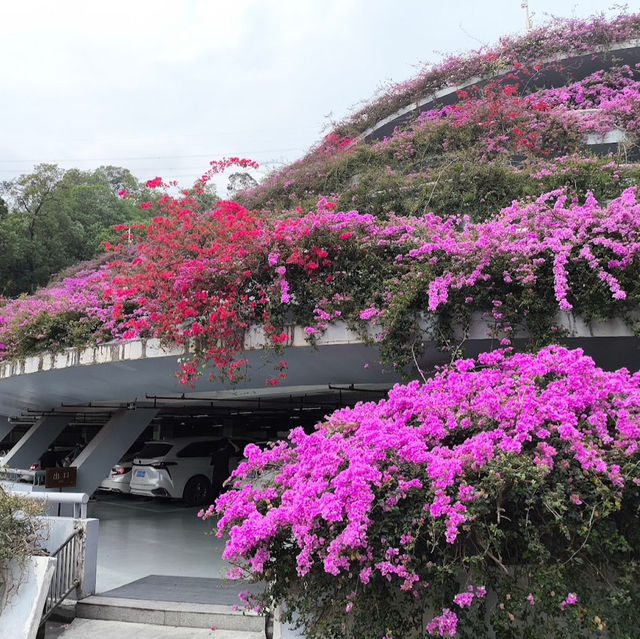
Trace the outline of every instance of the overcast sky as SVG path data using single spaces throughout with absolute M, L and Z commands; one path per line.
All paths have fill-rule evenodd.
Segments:
M 160 176 L 189 183 L 207 168 L 209 160 L 231 155 L 250 157 L 269 167 L 298 158 L 322 136 L 329 122 L 343 118 L 358 102 L 368 99 L 387 81 L 401 81 L 413 76 L 421 63 L 438 61 L 444 54 L 461 52 L 494 42 L 502 35 L 524 32 L 524 14 L 520 0 L 460 0 L 453 2 L 426 0 L 109 0 L 3 0 L 0 4 L 0 181 L 31 171 L 35 163 L 52 162 L 67 168 L 91 169 L 106 163 L 130 168 L 140 180 Z M 529 0 L 534 26 L 552 15 L 582 17 L 608 10 L 612 3 L 605 0 Z M 640 11 L 640 0 L 627 2 L 628 11 Z

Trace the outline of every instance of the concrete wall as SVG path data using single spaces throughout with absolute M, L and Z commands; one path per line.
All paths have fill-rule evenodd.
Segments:
M 9 587 L 0 599 L 0 636 L 4 639 L 35 639 L 45 601 L 54 571 L 56 560 L 49 557 L 31 557 L 24 567 L 16 562 L 10 562 L 0 568 L 5 574 L 7 583 Z
M 81 564 L 81 584 L 74 595 L 79 599 L 95 593 L 97 570 L 97 555 L 99 535 L 99 520 L 91 518 L 83 519 L 75 519 L 71 517 L 56 517 L 48 516 L 42 518 L 47 536 L 42 540 L 42 547 L 48 552 L 53 553 L 63 544 L 76 529 L 82 529 L 84 534 L 84 549 L 82 555 L 77 559 Z

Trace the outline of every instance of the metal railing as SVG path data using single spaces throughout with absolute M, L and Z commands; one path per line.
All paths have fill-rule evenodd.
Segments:
M 5 490 L 12 493 L 17 493 L 30 499 L 37 501 L 44 502 L 46 506 L 58 504 L 73 504 L 73 517 L 85 519 L 87 516 L 87 504 L 89 500 L 89 495 L 85 493 L 77 493 L 57 492 L 41 490 L 30 490 L 31 486 L 23 484 L 22 486 L 26 486 L 26 489 L 22 490 L 20 485 L 4 482 Z
M 46 600 L 40 624 L 42 626 L 55 610 L 70 593 L 81 584 L 84 532 L 83 528 L 77 528 L 51 556 L 57 559 L 55 570 Z

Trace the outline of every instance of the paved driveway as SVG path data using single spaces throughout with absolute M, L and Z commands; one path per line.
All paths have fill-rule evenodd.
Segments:
M 229 566 L 222 558 L 223 541 L 211 534 L 215 524 L 214 520 L 201 521 L 197 516 L 199 508 L 187 507 L 176 501 L 164 501 L 97 493 L 97 500 L 89 503 L 88 515 L 100 519 L 100 535 L 98 548 L 97 593 L 115 588 L 149 575 L 174 575 L 190 577 L 222 577 Z

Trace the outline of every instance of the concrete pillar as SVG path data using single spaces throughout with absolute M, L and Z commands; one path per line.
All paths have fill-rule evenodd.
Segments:
M 71 418 L 67 415 L 50 414 L 42 417 L 32 426 L 4 457 L 4 465 L 10 468 L 29 468 L 31 464 L 39 460 L 40 456 L 65 428 Z
M 95 491 L 103 479 L 108 475 L 111 468 L 124 454 L 150 423 L 158 411 L 154 409 L 119 410 L 100 430 L 73 462 L 73 466 L 77 467 L 77 487 L 65 489 L 69 492 L 81 492 L 90 495 Z
M 8 417 L 0 416 L 0 442 L 13 430 L 14 424 L 9 423 Z

